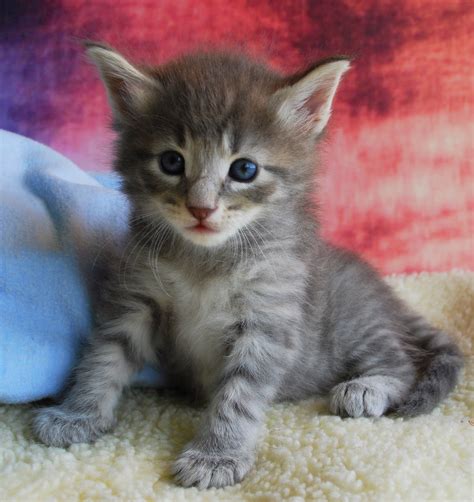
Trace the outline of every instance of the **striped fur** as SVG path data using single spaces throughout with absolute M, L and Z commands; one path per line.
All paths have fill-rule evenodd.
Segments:
M 119 132 L 116 167 L 124 179 L 124 189 L 133 205 L 128 247 L 109 259 L 110 277 L 104 281 L 97 310 L 97 327 L 89 348 L 75 372 L 75 383 L 62 404 L 38 411 L 33 425 L 39 438 L 47 444 L 61 446 L 94 439 L 113 426 L 115 408 L 123 388 L 145 362 L 160 363 L 178 389 L 207 398 L 209 406 L 200 430 L 174 463 L 175 478 L 184 486 L 217 487 L 239 482 L 251 467 L 264 412 L 274 400 L 292 400 L 328 394 L 332 411 L 343 416 L 379 416 L 393 409 L 408 415 L 431 411 L 454 387 L 462 361 L 460 352 L 447 335 L 432 327 L 402 304 L 371 268 L 353 254 L 331 247 L 320 239 L 313 211 L 314 149 L 327 122 L 335 90 L 348 64 L 344 58 L 325 61 L 296 76 L 285 78 L 244 57 L 221 54 L 192 55 L 155 69 L 135 67 L 105 46 L 90 45 L 89 52 L 101 70 L 113 106 L 115 127 Z M 234 158 L 249 158 L 259 165 L 258 176 L 249 184 L 231 180 L 227 173 Z M 186 163 L 185 176 L 165 175 L 159 168 L 158 155 L 165 150 L 180 151 Z M 208 221 L 216 232 L 196 235 L 188 227 L 196 221 L 185 205 L 216 207 Z

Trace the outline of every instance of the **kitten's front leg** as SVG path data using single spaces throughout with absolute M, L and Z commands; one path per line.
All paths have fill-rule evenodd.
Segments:
M 274 339 L 268 330 L 259 330 L 242 334 L 235 343 L 231 352 L 227 357 L 221 380 L 206 416 L 202 427 L 196 438 L 187 445 L 175 463 L 173 470 L 178 481 L 184 486 L 196 486 L 200 488 L 221 487 L 240 482 L 253 465 L 255 448 L 260 428 L 267 408 L 275 396 L 286 369 L 291 362 L 293 353 Z
M 146 360 L 152 360 L 153 356 L 150 339 L 153 322 L 153 313 L 148 305 L 130 300 L 123 312 L 115 318 L 103 323 L 92 337 L 91 343 L 75 371 L 73 385 L 63 402 L 56 406 L 41 408 L 36 412 L 33 422 L 33 428 L 37 437 L 44 443 L 51 446 L 66 447 L 73 443 L 94 441 L 101 435 L 111 429 L 114 424 L 114 413 L 123 389 L 129 382 L 134 373 L 141 367 Z

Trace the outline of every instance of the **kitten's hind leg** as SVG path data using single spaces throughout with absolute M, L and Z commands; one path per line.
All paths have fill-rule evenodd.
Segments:
M 146 306 L 137 306 L 136 310 L 128 312 L 117 319 L 103 325 L 93 338 L 88 350 L 74 373 L 74 383 L 68 395 L 60 405 L 41 409 L 36 412 L 33 422 L 33 428 L 36 435 L 41 441 L 50 446 L 66 447 L 73 443 L 93 441 L 114 426 L 114 413 L 123 389 L 129 382 L 132 376 L 142 365 L 145 360 L 150 358 L 150 333 L 152 325 L 152 316 L 147 310 Z
M 345 417 L 378 417 L 382 415 L 389 409 L 401 402 L 408 389 L 407 384 L 402 380 L 394 376 L 376 375 L 362 376 L 336 385 L 330 392 L 330 409 L 332 413 Z

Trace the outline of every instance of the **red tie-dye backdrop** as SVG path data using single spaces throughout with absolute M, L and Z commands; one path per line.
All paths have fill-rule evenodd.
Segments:
M 384 273 L 474 267 L 473 224 L 474 189 L 473 168 L 473 108 L 474 2 L 470 0 L 231 0 L 154 0 L 140 1 L 112 0 L 3 0 L 0 21 L 0 127 L 32 137 L 64 153 L 85 170 L 107 170 L 109 164 L 111 135 L 107 128 L 106 97 L 93 68 L 84 60 L 77 38 L 104 40 L 138 58 L 160 62 L 189 49 L 218 46 L 243 47 L 270 60 L 276 67 L 289 72 L 323 56 L 340 53 L 356 55 L 352 71 L 346 76 L 338 95 L 325 151 L 326 171 L 319 185 L 325 235 L 333 241 L 359 251 Z

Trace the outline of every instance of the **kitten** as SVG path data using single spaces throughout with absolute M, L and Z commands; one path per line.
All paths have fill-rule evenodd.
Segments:
M 98 67 L 107 90 L 118 135 L 115 169 L 123 176 L 124 190 L 131 202 L 130 241 L 125 260 L 110 264 L 112 272 L 102 286 L 102 299 L 97 311 L 97 327 L 87 352 L 75 372 L 74 385 L 61 405 L 39 410 L 33 423 L 36 434 L 45 444 L 65 447 L 76 442 L 92 441 L 112 428 L 118 399 L 134 373 L 147 362 L 160 365 L 179 389 L 206 397 L 210 404 L 195 439 L 185 447 L 173 466 L 176 478 L 183 486 L 220 487 L 240 482 L 252 466 L 259 429 L 268 406 L 274 401 L 329 395 L 331 412 L 345 417 L 377 417 L 391 410 L 407 416 L 430 412 L 455 386 L 462 363 L 461 353 L 450 338 L 404 306 L 370 267 L 354 255 L 326 244 L 319 236 L 313 208 L 314 150 L 329 119 L 335 91 L 350 62 L 344 58 L 327 59 L 298 74 L 286 78 L 245 57 L 218 53 L 190 55 L 156 68 L 135 66 L 107 46 L 90 43 L 86 51 Z

